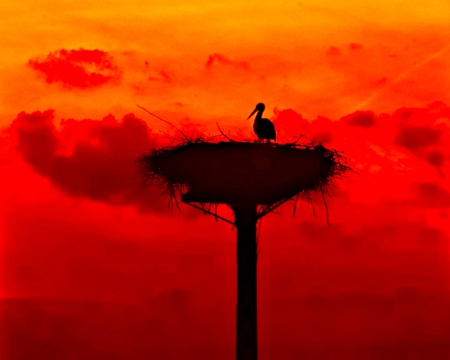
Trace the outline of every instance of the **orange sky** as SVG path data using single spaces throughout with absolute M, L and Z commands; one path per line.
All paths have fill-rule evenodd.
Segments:
M 253 136 L 248 116 L 258 101 L 266 104 L 265 116 L 274 120 L 280 143 L 301 134 L 344 152 L 356 173 L 332 186 L 328 200 L 331 227 L 326 226 L 326 213 L 320 197 L 314 200 L 315 217 L 311 205 L 302 203 L 293 219 L 289 203 L 263 220 L 260 238 L 261 251 L 258 261 L 260 359 L 315 359 L 378 360 L 442 360 L 450 358 L 448 327 L 450 320 L 450 212 L 450 28 L 448 24 L 450 1 L 426 1 L 375 0 L 338 4 L 334 1 L 258 1 L 194 2 L 25 0 L 0 4 L 0 41 L 3 51 L 0 61 L 0 264 L 0 313 L 5 326 L 4 359 L 55 360 L 68 353 L 80 359 L 97 360 L 100 354 L 115 354 L 118 359 L 228 359 L 233 357 L 236 278 L 235 233 L 227 224 L 218 223 L 190 208 L 167 210 L 167 200 L 156 187 L 141 190 L 134 159 L 148 149 L 168 144 L 164 133 L 175 135 L 172 129 L 135 106 L 140 104 L 190 133 L 218 133 L 216 122 L 231 136 Z
M 360 107 L 378 112 L 392 111 L 401 106 L 425 105 L 434 100 L 449 101 L 448 52 L 438 53 L 447 49 L 450 30 L 447 20 L 450 4 L 444 1 L 386 1 L 351 2 L 338 5 L 333 1 L 295 2 L 260 1 L 257 6 L 252 2 L 217 2 L 206 5 L 204 1 L 186 3 L 173 1 L 166 5 L 150 1 L 133 1 L 83 2 L 79 1 L 5 2 L 2 7 L 1 44 L 4 50 L 1 60 L 1 124 L 6 125 L 19 109 L 28 110 L 55 108 L 61 117 L 99 117 L 111 112 L 119 116 L 136 111 L 134 103 L 141 103 L 155 110 L 198 118 L 202 123 L 214 117 L 229 117 L 229 121 L 238 122 L 247 113 L 248 105 L 263 99 L 270 107 L 292 108 L 309 117 L 323 116 L 340 117 Z M 122 74 L 121 78 L 89 91 L 67 90 L 58 82 L 48 86 L 36 71 L 27 66 L 29 59 L 42 58 L 58 49 L 101 49 L 112 56 Z M 208 71 L 204 68 L 208 57 L 216 52 L 233 61 L 228 65 L 218 62 Z M 149 77 L 157 78 L 160 70 L 169 74 L 172 82 L 148 81 Z M 247 62 L 248 68 L 242 69 L 232 64 Z M 351 43 L 363 46 L 352 50 Z M 175 106 L 181 102 L 184 106 L 182 111 Z M 328 51 L 336 46 L 337 52 Z

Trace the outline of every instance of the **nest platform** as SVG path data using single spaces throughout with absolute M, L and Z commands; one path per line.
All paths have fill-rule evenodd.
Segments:
M 222 142 L 214 143 L 203 141 L 199 141 L 153 150 L 140 158 L 145 180 L 164 184 L 172 194 L 179 189 L 182 202 L 215 203 L 233 204 L 241 203 L 269 205 L 284 199 L 289 199 L 303 192 L 318 190 L 326 185 L 331 178 L 345 170 L 336 151 L 330 150 L 320 145 L 279 144 L 248 142 Z

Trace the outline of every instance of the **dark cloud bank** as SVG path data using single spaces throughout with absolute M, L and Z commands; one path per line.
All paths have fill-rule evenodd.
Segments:
M 443 183 L 450 153 L 448 133 L 450 109 L 440 102 L 424 108 L 400 109 L 392 114 L 354 113 L 335 121 L 325 118 L 309 121 L 293 110 L 276 111 L 275 121 L 281 142 L 305 132 L 309 138 L 345 151 L 353 164 L 369 163 L 360 169 L 361 181 L 370 180 L 370 164 L 381 164 L 391 180 L 411 189 L 411 198 L 378 199 L 369 193 L 376 205 L 352 202 L 352 186 L 335 191 L 336 199 L 330 203 L 330 211 L 336 222 L 331 228 L 312 220 L 282 218 L 285 227 L 278 227 L 276 215 L 263 224 L 259 265 L 260 359 L 445 360 L 450 357 L 450 316 L 448 234 L 427 224 L 419 211 L 440 210 L 443 214 L 448 210 L 450 195 Z M 187 241 L 168 249 L 169 238 L 151 240 L 144 245 L 116 237 L 112 223 L 110 233 L 86 231 L 71 223 L 55 223 L 52 211 L 37 216 L 31 211 L 15 216 L 9 214 L 5 241 L 14 250 L 7 257 L 8 279 L 22 289 L 25 297 L 0 300 L 2 349 L 5 360 L 109 359 L 231 359 L 234 353 L 235 259 L 234 232 L 221 232 L 214 243 L 206 240 L 218 226 L 205 228 L 203 236 L 192 229 L 185 234 Z M 20 113 L 10 127 L 12 143 L 25 162 L 66 194 L 114 205 L 130 205 L 148 213 L 149 226 L 158 226 L 154 211 L 162 212 L 168 204 L 159 189 L 151 187 L 142 192 L 134 159 L 144 152 L 167 143 L 165 139 L 152 133 L 144 121 L 130 114 L 119 120 L 110 115 L 101 120 L 64 120 L 56 128 L 54 111 Z M 396 171 L 396 162 L 373 150 L 373 145 L 397 150 L 411 156 L 413 167 L 426 163 L 436 174 L 433 181 L 404 180 Z M 405 220 L 404 210 L 419 209 L 418 217 Z

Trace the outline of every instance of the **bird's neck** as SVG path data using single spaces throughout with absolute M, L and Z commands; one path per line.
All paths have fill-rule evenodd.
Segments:
M 256 113 L 255 121 L 257 121 L 261 120 L 262 116 L 264 110 L 258 110 L 257 115 Z

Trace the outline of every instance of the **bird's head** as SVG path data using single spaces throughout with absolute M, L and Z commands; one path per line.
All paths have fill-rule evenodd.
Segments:
M 249 119 L 254 114 L 259 111 L 264 111 L 265 107 L 266 106 L 262 103 L 258 103 L 253 111 L 248 117 L 247 119 Z

